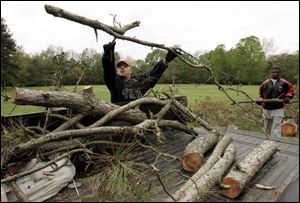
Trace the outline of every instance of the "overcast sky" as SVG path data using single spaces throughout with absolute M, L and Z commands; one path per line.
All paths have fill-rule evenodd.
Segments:
M 51 45 L 61 47 L 66 51 L 71 50 L 81 53 L 84 48 L 91 48 L 102 53 L 102 45 L 114 38 L 103 31 L 98 31 L 98 43 L 93 30 L 89 27 L 61 18 L 53 16 L 45 12 L 44 5 L 48 4 L 62 8 L 70 12 L 111 25 L 113 21 L 111 14 L 117 15 L 117 19 L 123 25 L 133 22 L 137 20 L 141 21 L 140 27 L 127 31 L 126 35 L 151 42 L 162 43 L 168 46 L 179 45 L 185 50 L 193 54 L 197 52 L 213 50 L 218 44 L 224 44 L 227 50 L 235 46 L 240 39 L 253 35 L 257 36 L 262 41 L 264 37 L 269 40 L 274 39 L 274 52 L 293 52 L 299 49 L 299 1 L 265 2 L 258 1 L 254 2 L 182 2 L 140 2 L 94 1 L 90 2 L 66 1 L 47 1 L 25 2 L 1 1 L 1 17 L 5 17 L 6 23 L 18 45 L 23 46 L 24 50 L 29 53 L 41 52 Z M 116 51 L 120 52 L 122 56 L 130 56 L 136 59 L 144 59 L 150 48 L 127 41 L 117 40 Z

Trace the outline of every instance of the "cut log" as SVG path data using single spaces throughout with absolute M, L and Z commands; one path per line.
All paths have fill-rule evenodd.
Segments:
M 261 168 L 272 156 L 276 152 L 277 146 L 275 142 L 268 140 L 263 141 L 258 147 L 254 148 L 240 163 L 236 164 L 230 172 L 226 176 L 222 181 L 222 185 L 226 185 L 230 188 L 223 189 L 222 192 L 223 195 L 229 198 L 236 198 L 243 190 L 246 185 L 255 175 Z
M 115 109 L 119 108 L 119 106 L 96 99 L 90 91 L 86 91 L 82 94 L 74 93 L 59 91 L 50 91 L 32 90 L 21 88 L 14 88 L 12 98 L 12 102 L 19 105 L 28 105 L 50 107 L 64 107 L 69 108 L 77 112 L 83 112 L 81 113 L 90 112 L 102 116 L 106 114 Z M 147 117 L 145 113 L 139 110 L 128 110 L 118 116 L 119 119 L 127 121 L 134 124 L 138 124 L 147 119 Z M 166 105 L 167 101 L 161 101 L 155 98 L 149 98 L 149 103 L 154 103 L 162 105 Z
M 190 143 L 187 145 L 184 151 L 182 160 L 181 162 L 183 169 L 189 172 L 197 172 L 201 166 L 205 163 L 204 154 L 208 150 L 216 145 L 219 139 L 219 136 L 214 133 L 210 132 L 202 136 L 200 136 L 195 139 Z
M 69 108 L 75 111 L 86 115 L 87 111 L 91 114 L 96 114 L 102 116 L 106 115 L 113 110 L 116 110 L 114 115 L 109 115 L 110 119 L 117 115 L 119 120 L 123 120 L 129 122 L 133 124 L 137 124 L 142 122 L 148 118 L 146 114 L 143 111 L 130 109 L 142 104 L 147 105 L 151 104 L 154 105 L 161 107 L 169 103 L 169 100 L 160 100 L 156 98 L 150 97 L 145 97 L 135 101 L 131 102 L 129 106 L 120 108 L 120 106 L 96 99 L 93 92 L 92 88 L 88 86 L 84 88 L 84 89 L 82 94 L 59 91 L 50 91 L 32 90 L 21 88 L 14 88 L 12 98 L 12 102 L 19 105 L 28 105 L 48 107 L 62 107 Z M 182 99 L 181 97 L 175 98 L 184 104 L 186 104 L 186 100 Z M 95 127 L 100 126 L 99 122 L 98 124 L 90 127 Z M 103 124 L 104 122 L 100 123 Z
M 176 192 L 173 196 L 176 200 L 182 200 L 188 198 L 185 196 L 190 196 L 191 198 L 196 195 L 199 192 L 195 183 L 213 167 L 216 163 L 216 162 L 220 160 L 225 150 L 228 146 L 232 140 L 232 139 L 229 135 L 225 135 L 218 143 L 214 149 L 211 155 L 205 164 L 192 176 L 190 180 L 189 180 L 182 186 Z M 171 198 L 167 200 L 171 201 Z
M 200 177 L 199 178 L 197 173 L 192 176 L 191 178 L 192 180 L 187 181 L 184 186 L 175 193 L 175 197 L 176 201 L 180 202 L 184 202 L 201 201 L 205 200 L 206 195 L 209 189 L 214 185 L 219 182 L 219 181 L 223 176 L 225 172 L 229 169 L 233 162 L 235 158 L 236 150 L 235 151 L 235 146 L 232 142 L 231 144 L 229 144 L 225 150 L 224 155 L 204 174 Z M 202 173 L 200 169 L 199 171 L 201 173 Z
M 296 136 L 297 132 L 297 128 L 298 128 L 297 124 L 285 121 L 281 126 L 281 131 L 282 135 L 288 137 L 292 137 Z

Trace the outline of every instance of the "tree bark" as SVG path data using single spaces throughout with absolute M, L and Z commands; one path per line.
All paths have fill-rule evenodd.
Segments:
M 200 136 L 195 139 L 190 143 L 187 145 L 184 151 L 182 160 L 181 162 L 183 169 L 189 172 L 197 172 L 205 162 L 204 155 L 205 152 L 217 144 L 219 137 L 219 136 L 214 133 L 210 132 L 202 136 Z
M 190 180 L 176 192 L 174 198 L 179 202 L 184 202 L 203 201 L 205 200 L 206 194 L 210 188 L 218 182 L 234 161 L 236 152 L 234 143 L 230 143 L 225 150 L 224 155 L 204 174 L 200 177 L 199 178 L 197 173 L 195 174 L 190 178 L 194 180 L 194 181 Z M 199 173 L 202 173 L 200 169 Z M 215 152 L 218 153 L 220 152 Z
M 252 100 L 238 101 L 234 103 L 231 104 L 235 104 L 248 103 L 254 103 L 258 102 L 267 103 L 283 103 L 283 100 L 281 99 L 260 99 L 258 100 Z
M 230 186 L 230 188 L 223 189 L 222 192 L 223 195 L 230 198 L 236 198 L 242 191 L 246 185 L 255 175 L 261 168 L 272 156 L 277 150 L 277 146 L 275 142 L 268 140 L 263 141 L 258 147 L 254 148 L 240 163 L 236 164 L 234 168 L 227 174 L 225 178 L 223 178 L 222 183 L 224 185 Z
M 152 47 L 155 47 L 168 50 L 172 50 L 168 47 L 166 47 L 162 44 L 155 43 L 149 42 L 142 40 L 140 40 L 134 37 L 128 37 L 123 35 L 127 30 L 137 26 L 140 24 L 139 20 L 120 29 L 123 31 L 119 32 L 118 30 L 116 31 L 114 27 L 108 26 L 98 21 L 93 20 L 82 17 L 67 11 L 60 8 L 48 5 L 45 5 L 45 9 L 47 13 L 54 15 L 55 17 L 59 17 L 67 19 L 82 24 L 87 25 L 95 29 L 99 29 L 115 37 L 116 38 L 131 41 L 140 44 Z
M 20 88 L 14 88 L 12 98 L 12 102 L 19 105 L 29 105 L 49 107 L 66 107 L 78 112 L 84 113 L 88 112 L 102 116 L 107 114 L 111 111 L 118 108 L 119 106 L 102 101 L 97 99 L 90 93 L 81 93 L 83 94 L 65 92 L 61 91 L 50 91 L 32 90 Z M 135 124 L 139 123 L 147 119 L 147 117 L 145 113 L 139 110 L 129 110 L 117 116 L 122 120 Z M 160 102 L 163 104 L 165 102 Z
M 56 17 L 61 17 L 78 23 L 89 26 L 95 29 L 99 29 L 104 30 L 102 29 L 108 28 L 113 31 L 121 35 L 125 34 L 126 31 L 135 27 L 137 27 L 140 25 L 140 21 L 136 21 L 121 28 L 113 27 L 100 22 L 97 20 L 92 20 L 72 13 L 60 8 L 54 6 L 48 5 L 46 5 L 44 6 L 47 13 L 51 14 Z
M 120 106 L 102 101 L 95 98 L 92 88 L 88 86 L 89 87 L 85 87 L 82 94 L 76 93 L 72 93 L 60 91 L 50 91 L 32 90 L 20 88 L 14 88 L 12 98 L 12 102 L 19 105 L 30 105 L 48 107 L 62 107 L 69 108 L 84 115 L 91 114 L 96 114 L 104 117 L 95 123 L 87 127 L 98 127 L 117 116 L 119 120 L 123 120 L 129 122 L 133 124 L 137 124 L 142 122 L 148 118 L 146 114 L 140 110 L 131 109 L 141 105 L 146 105 L 153 104 L 161 107 L 169 103 L 170 99 L 164 100 L 160 100 L 156 98 L 152 97 L 145 97 L 131 102 L 126 105 L 120 107 Z M 179 99 L 178 103 L 185 108 L 186 103 L 187 103 L 185 99 L 181 97 L 176 97 L 175 100 Z M 64 128 L 66 128 L 70 125 L 75 123 L 70 122 L 68 126 L 67 123 Z M 77 117 L 80 119 L 81 116 Z M 181 101 L 183 105 L 180 103 Z
M 204 120 L 202 119 L 198 116 L 182 105 L 180 102 L 174 101 L 174 106 L 177 108 L 174 110 L 178 110 L 180 111 L 187 117 L 188 117 L 202 126 L 207 130 L 218 134 L 217 130 L 212 126 Z

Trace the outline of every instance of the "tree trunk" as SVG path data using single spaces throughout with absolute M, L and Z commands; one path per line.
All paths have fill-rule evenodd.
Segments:
M 90 112 L 102 116 L 119 107 L 120 106 L 112 104 L 96 99 L 93 94 L 92 91 L 88 92 L 83 92 L 82 94 L 65 92 L 61 91 L 44 91 L 32 90 L 20 88 L 14 88 L 12 98 L 12 102 L 19 105 L 29 105 L 49 107 L 66 107 L 78 112 Z M 135 124 L 139 123 L 147 119 L 147 117 L 145 113 L 139 110 L 129 110 L 117 116 L 122 120 Z
M 234 198 L 238 196 L 242 191 L 247 183 L 255 176 L 256 172 L 260 170 L 260 169 L 271 157 L 276 151 L 277 147 L 276 143 L 274 141 L 266 140 L 265 141 L 261 143 L 258 147 L 254 148 L 240 163 L 236 164 L 234 168 L 227 174 L 225 178 L 223 178 L 222 183 L 225 185 L 229 185 L 230 187 L 231 188 L 223 189 L 222 191 L 223 195 L 230 198 Z
M 199 168 L 203 165 L 205 161 L 204 157 L 204 153 L 209 149 L 216 145 L 219 137 L 214 133 L 209 132 L 203 136 L 198 137 L 186 146 L 183 157 L 181 162 L 183 169 L 189 172 L 197 172 Z
M 198 173 L 197 175 L 198 172 L 191 177 L 194 181 L 189 180 L 182 188 L 177 191 L 174 198 L 179 202 L 184 202 L 203 201 L 205 200 L 206 194 L 211 187 L 217 183 L 222 178 L 224 174 L 232 164 L 235 158 L 236 151 L 235 146 L 232 142 L 225 150 L 224 155 L 204 174 L 199 178 L 199 176 L 197 179 Z M 199 171 L 201 173 L 202 173 L 200 169 Z

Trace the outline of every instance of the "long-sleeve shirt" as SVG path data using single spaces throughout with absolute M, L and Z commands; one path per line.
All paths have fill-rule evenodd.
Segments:
M 259 92 L 261 99 L 273 99 L 277 98 L 278 99 L 282 99 L 288 96 L 291 100 L 294 96 L 295 91 L 295 87 L 288 81 L 284 79 L 280 78 L 278 78 L 274 85 L 271 79 L 269 79 L 265 81 L 260 85 Z M 283 108 L 284 104 L 281 102 L 273 102 L 271 103 L 265 103 L 263 106 L 264 109 L 272 110 L 277 109 Z
M 162 60 L 157 63 L 151 70 L 144 73 L 139 74 L 131 76 L 131 79 L 127 81 L 121 77 L 116 74 L 115 65 L 115 60 L 113 52 L 105 52 L 102 58 L 102 62 L 104 71 L 104 79 L 105 83 L 109 90 L 111 94 L 111 102 L 116 103 L 129 102 L 137 99 L 143 96 L 149 89 L 154 87 L 160 78 L 163 74 L 167 67 Z

